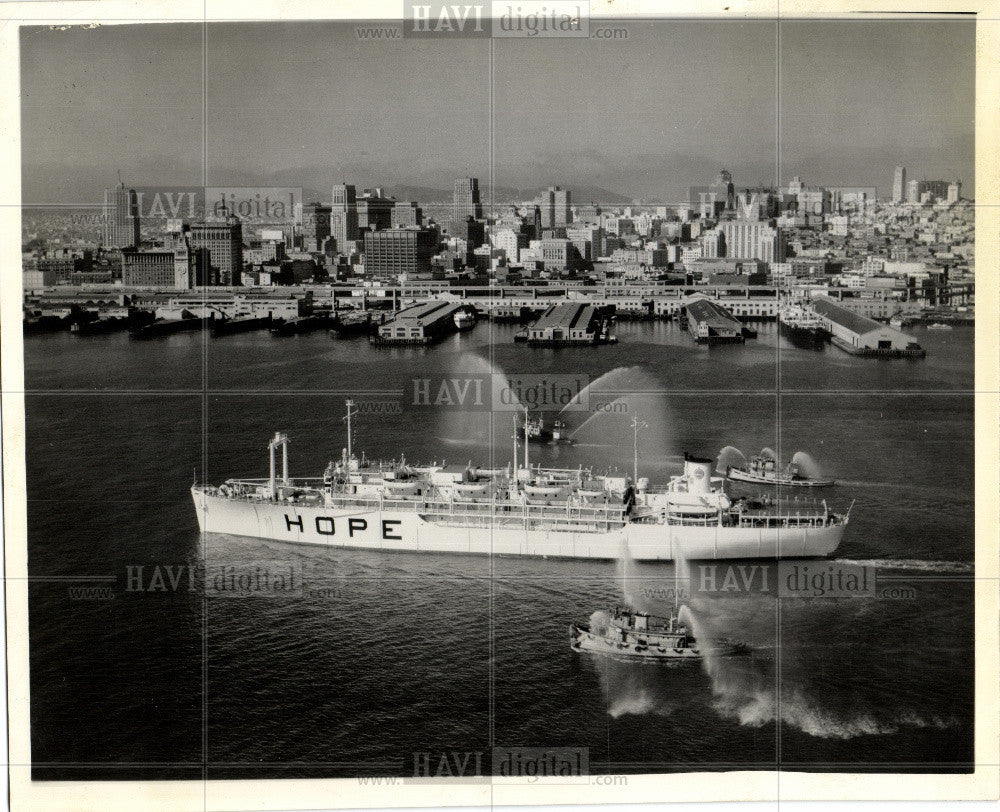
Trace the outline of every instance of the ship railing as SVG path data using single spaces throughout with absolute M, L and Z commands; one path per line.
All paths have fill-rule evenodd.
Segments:
M 740 513 L 739 518 L 739 527 L 770 527 L 785 528 L 808 527 L 823 527 L 835 523 L 835 515 L 813 514 L 801 514 L 759 513 Z
M 623 505 L 576 505 L 569 503 L 546 505 L 495 500 L 477 502 L 469 501 L 413 498 L 405 499 L 334 494 L 332 498 L 334 506 L 373 510 L 419 513 L 433 519 L 448 519 L 465 520 L 484 519 L 492 521 L 522 521 L 530 524 L 538 522 L 557 522 L 568 525 L 587 523 L 610 525 L 623 523 L 625 519 L 625 510 Z

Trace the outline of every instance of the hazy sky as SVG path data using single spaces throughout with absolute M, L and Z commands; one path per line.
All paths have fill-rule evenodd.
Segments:
M 493 40 L 491 129 L 491 42 L 477 39 L 361 41 L 353 23 L 212 24 L 204 43 L 201 25 L 110 26 L 62 31 L 35 28 L 22 30 L 22 140 L 25 202 L 94 201 L 120 170 L 131 185 L 200 184 L 204 164 L 209 184 L 286 183 L 324 189 L 336 178 L 363 186 L 407 184 L 449 188 L 454 177 L 471 174 L 488 184 L 492 143 L 496 184 L 521 188 L 552 184 L 597 186 L 640 198 L 679 199 L 687 185 L 707 183 L 725 165 L 739 184 L 784 182 L 797 173 L 808 182 L 832 185 L 877 185 L 887 193 L 895 164 L 905 164 L 911 177 L 962 179 L 964 192 L 973 192 L 974 24 L 967 21 L 730 21 L 627 20 L 628 41 L 585 39 Z

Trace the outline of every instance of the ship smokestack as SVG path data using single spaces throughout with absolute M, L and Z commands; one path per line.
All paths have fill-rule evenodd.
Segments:
M 711 473 L 714 462 L 710 459 L 698 457 L 685 453 L 684 458 L 684 475 L 687 480 L 689 493 L 706 493 L 710 492 Z

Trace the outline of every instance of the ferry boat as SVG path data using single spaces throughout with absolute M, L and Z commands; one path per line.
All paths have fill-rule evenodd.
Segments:
M 830 335 L 822 319 L 813 312 L 798 304 L 792 304 L 780 309 L 778 314 L 779 332 L 796 343 L 818 346 L 824 343 Z
M 688 559 L 807 557 L 829 556 L 838 546 L 849 521 L 849 511 L 841 513 L 779 501 L 766 506 L 728 497 L 722 477 L 712 477 L 712 460 L 685 454 L 683 473 L 670 478 L 665 487 L 653 488 L 646 477 L 627 477 L 586 468 L 562 469 L 531 465 L 527 438 L 521 463 L 515 438 L 513 461 L 504 470 L 440 464 L 412 465 L 403 460 L 378 462 L 353 454 L 350 424 L 353 402 L 347 401 L 347 446 L 319 478 L 290 478 L 288 468 L 288 436 L 278 432 L 269 443 L 270 475 L 263 479 L 229 479 L 218 485 L 193 483 L 191 493 L 201 531 L 337 547 L 353 547 L 383 551 L 435 552 L 614 560 L 626 553 L 637 561 L 670 561 L 679 556 Z M 282 474 L 276 475 L 276 452 L 282 450 Z
M 620 606 L 611 608 L 606 624 L 570 624 L 570 646 L 574 651 L 640 659 L 701 660 L 702 653 L 696 641 L 686 626 L 679 621 L 676 614 L 666 617 L 659 617 Z
M 774 458 L 764 455 L 758 455 L 750 458 L 745 467 L 728 466 L 726 476 L 732 480 L 792 487 L 825 487 L 835 484 L 834 480 L 830 479 L 811 478 L 803 476 L 795 463 L 791 463 L 783 470 L 779 470 L 778 463 Z

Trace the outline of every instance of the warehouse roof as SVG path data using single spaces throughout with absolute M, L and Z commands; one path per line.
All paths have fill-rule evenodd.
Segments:
M 884 326 L 877 322 L 847 308 L 828 297 L 821 296 L 814 299 L 812 305 L 813 309 L 817 314 L 826 318 L 842 327 L 860 335 L 882 328 Z
M 706 298 L 696 298 L 688 302 L 686 306 L 689 318 L 697 322 L 707 323 L 711 326 L 723 327 L 727 329 L 741 329 L 742 325 L 728 310 Z
M 595 309 L 593 305 L 585 304 L 560 304 L 550 306 L 535 323 L 530 326 L 532 330 L 556 329 L 560 328 L 568 330 L 580 326 L 585 328 L 593 319 Z

